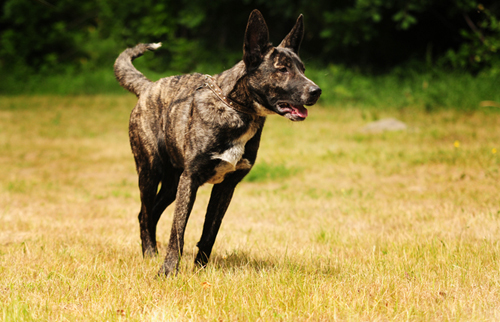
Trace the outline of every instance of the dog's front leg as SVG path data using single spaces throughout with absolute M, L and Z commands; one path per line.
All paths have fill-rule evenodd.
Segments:
M 201 238 L 197 245 L 199 249 L 198 253 L 195 259 L 195 264 L 203 267 L 207 264 L 223 218 L 227 210 L 233 195 L 236 186 L 248 172 L 248 170 L 240 170 L 226 176 L 225 180 L 219 184 L 214 185 L 208 206 Z
M 176 198 L 176 204 L 169 243 L 165 260 L 158 274 L 167 276 L 175 270 L 177 273 L 180 258 L 182 255 L 184 243 L 184 236 L 186 225 L 194 203 L 199 185 L 193 180 L 192 176 L 185 171 L 180 178 Z

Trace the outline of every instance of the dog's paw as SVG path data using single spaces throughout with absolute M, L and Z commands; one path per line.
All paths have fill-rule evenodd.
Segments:
M 170 252 L 166 257 L 157 275 L 163 277 L 176 276 L 178 271 L 179 257 L 176 252 Z
M 171 267 L 165 263 L 161 266 L 161 267 L 157 274 L 157 278 L 167 278 L 171 276 L 174 277 L 177 275 L 178 270 L 175 264 L 173 267 Z
M 142 249 L 143 257 L 146 258 L 152 258 L 158 256 L 158 252 L 157 243 L 153 243 L 148 240 L 150 239 L 148 239 L 142 242 Z

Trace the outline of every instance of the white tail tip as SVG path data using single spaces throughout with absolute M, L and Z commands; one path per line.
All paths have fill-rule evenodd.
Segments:
M 161 48 L 162 43 L 160 42 L 158 43 L 153 43 L 149 44 L 150 49 L 155 50 L 159 48 L 160 46 Z

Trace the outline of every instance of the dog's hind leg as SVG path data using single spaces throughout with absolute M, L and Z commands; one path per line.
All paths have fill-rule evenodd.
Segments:
M 200 184 L 195 180 L 193 180 L 192 176 L 185 171 L 180 177 L 176 198 L 176 204 L 167 253 L 163 264 L 158 274 L 167 276 L 171 274 L 172 272 L 177 271 L 180 258 L 182 256 L 184 243 L 184 235 L 187 222 L 196 198 L 196 193 Z
M 164 174 L 161 180 L 161 187 L 159 192 L 157 192 L 159 181 L 157 171 L 141 168 L 141 174 L 139 178 L 139 184 L 141 195 L 141 209 L 139 217 L 143 255 L 146 257 L 157 255 L 156 229 L 158 221 L 166 208 L 176 199 L 177 187 L 179 180 L 180 172 L 171 166 L 162 169 Z
M 156 234 L 156 223 L 154 227 L 150 224 L 155 221 L 154 219 L 154 209 L 155 201 L 157 198 L 157 191 L 159 182 L 159 178 L 152 173 L 152 171 L 141 170 L 139 173 L 139 183 L 141 203 L 141 209 L 138 217 L 140 225 L 140 232 L 143 256 L 146 257 L 157 255 L 157 249 L 155 236 Z
M 158 222 L 165 209 L 176 199 L 177 187 L 179 180 L 180 172 L 172 168 L 170 168 L 163 177 L 161 181 L 161 186 L 160 190 L 156 196 L 151 216 L 148 216 L 147 221 L 147 231 L 149 235 L 149 240 L 153 241 L 155 248 L 154 252 L 157 254 L 156 243 L 156 230 Z

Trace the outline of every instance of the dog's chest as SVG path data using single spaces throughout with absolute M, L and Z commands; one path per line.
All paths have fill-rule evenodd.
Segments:
M 258 128 L 258 124 L 252 124 L 245 133 L 233 141 L 229 148 L 221 153 L 212 154 L 212 159 L 217 159 L 222 160 L 215 169 L 215 174 L 206 182 L 213 184 L 217 184 L 222 182 L 226 174 L 242 169 L 249 169 L 253 166 L 248 160 L 243 158 L 246 143 L 254 136 Z

